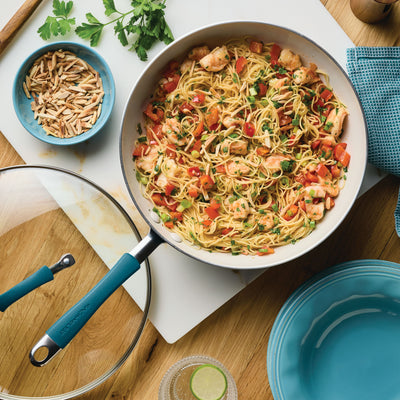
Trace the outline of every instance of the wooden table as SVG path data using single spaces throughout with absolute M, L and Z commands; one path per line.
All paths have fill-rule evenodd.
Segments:
M 218 359 L 230 370 L 236 382 L 240 399 L 249 400 L 273 400 L 268 381 L 266 363 L 267 346 L 270 332 L 278 311 L 290 294 L 302 283 L 316 273 L 337 263 L 354 259 L 373 258 L 400 262 L 400 240 L 395 231 L 393 213 L 395 208 L 400 180 L 392 176 L 388 176 L 359 199 L 341 226 L 322 244 L 308 254 L 290 263 L 269 269 L 260 277 L 176 343 L 171 345 L 165 342 L 151 323 L 147 323 L 138 345 L 123 367 L 105 383 L 81 398 L 86 400 L 110 399 L 139 400 L 156 399 L 161 378 L 167 369 L 178 360 L 189 355 L 198 354 L 206 354 Z M 377 25 L 367 25 L 357 20 L 351 12 L 348 0 L 323 0 L 322 2 L 356 45 L 379 46 L 400 46 L 400 33 L 398 26 L 400 19 L 400 5 L 396 5 L 388 20 Z M 4 137 L 0 134 L 0 167 L 23 163 Z

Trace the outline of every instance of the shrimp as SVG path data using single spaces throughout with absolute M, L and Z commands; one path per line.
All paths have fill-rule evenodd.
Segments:
M 259 230 L 262 231 L 268 230 L 273 228 L 275 224 L 274 217 L 275 216 L 271 213 L 267 213 L 267 214 L 262 216 L 260 219 L 256 220 L 258 227 Z
M 268 157 L 262 162 L 262 166 L 267 169 L 272 171 L 272 172 L 281 170 L 281 162 L 289 159 L 290 158 L 277 154 Z
M 238 126 L 244 125 L 243 124 L 244 121 L 241 119 L 231 117 L 227 116 L 229 117 L 225 117 L 222 121 L 222 124 L 227 128 L 229 128 L 235 126 L 235 127 Z
M 187 142 L 188 138 L 187 137 L 182 135 L 181 130 L 181 125 L 179 121 L 177 119 L 173 118 L 168 118 L 164 124 L 162 128 L 162 132 L 166 135 L 170 143 L 180 146 L 184 146 Z
M 204 57 L 210 53 L 208 46 L 200 46 L 192 49 L 188 54 L 188 59 L 190 60 L 199 61 Z
M 329 114 L 326 121 L 326 125 L 327 129 L 326 130 L 336 137 L 337 137 L 341 134 L 343 126 L 343 123 L 346 117 L 349 113 L 346 108 L 341 106 L 337 109 L 333 109 Z
M 158 187 L 162 188 L 160 189 L 165 189 L 166 185 L 170 183 L 170 179 L 179 176 L 182 169 L 183 168 L 179 167 L 173 159 L 168 158 L 164 161 L 162 169 L 164 170 L 158 175 L 156 182 Z
M 226 165 L 226 169 L 229 175 L 238 177 L 247 175 L 250 171 L 250 168 L 246 165 L 239 162 L 241 161 L 229 161 Z
M 154 169 L 159 153 L 158 155 L 159 146 L 152 146 L 149 153 L 137 158 L 136 163 L 137 167 L 141 169 L 146 172 L 150 172 Z
M 306 203 L 305 207 L 306 209 L 306 214 L 309 219 L 317 221 L 318 220 L 322 219 L 324 215 L 325 207 L 323 202 L 321 202 L 316 204 L 310 203 Z
M 291 50 L 287 49 L 283 49 L 280 54 L 278 62 L 279 61 L 280 62 L 282 66 L 290 71 L 292 71 L 301 67 L 302 65 L 299 55 L 295 55 Z
M 225 200 L 225 204 L 227 207 L 228 211 L 233 213 L 233 218 L 236 219 L 246 219 L 250 211 L 249 205 L 247 201 L 245 199 L 241 198 L 233 201 L 234 202 L 230 202 L 230 198 Z
M 286 78 L 276 79 L 271 79 L 269 82 L 269 86 L 275 89 L 279 89 L 286 85 L 288 81 L 288 78 L 284 77 Z
M 210 53 L 199 60 L 200 64 L 205 70 L 213 72 L 217 72 L 222 70 L 230 61 L 230 57 L 228 52 L 226 46 L 216 48 Z
M 185 59 L 182 63 L 180 67 L 180 71 L 182 75 L 183 74 L 188 71 L 191 71 L 194 61 L 189 59 Z
M 224 149 L 229 149 L 230 154 L 246 155 L 247 153 L 247 142 L 242 140 L 232 141 L 228 139 L 226 139 L 221 143 L 221 147 L 225 152 L 226 150 Z
M 317 82 L 320 79 L 316 73 L 317 66 L 311 62 L 310 67 L 302 67 L 294 71 L 293 76 L 293 80 L 296 84 L 300 85 L 304 85 Z

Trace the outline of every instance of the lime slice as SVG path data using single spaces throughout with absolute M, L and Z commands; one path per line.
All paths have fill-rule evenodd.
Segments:
M 219 368 L 211 364 L 204 364 L 195 369 L 191 376 L 190 383 L 190 388 L 192 392 L 196 399 L 201 400 L 220 400 L 224 395 L 227 389 L 227 379 L 223 371 Z

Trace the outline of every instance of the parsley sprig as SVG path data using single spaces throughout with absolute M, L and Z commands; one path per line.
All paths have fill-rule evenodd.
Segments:
M 136 52 L 139 58 L 143 61 L 147 60 L 147 52 L 156 42 L 160 41 L 166 44 L 171 43 L 174 39 L 173 35 L 165 19 L 165 4 L 166 0 L 131 0 L 131 9 L 126 12 L 122 12 L 115 7 L 114 0 L 102 0 L 105 10 L 106 17 L 114 16 L 116 17 L 106 22 L 102 22 L 91 13 L 86 13 L 87 22 L 84 22 L 74 30 L 79 37 L 90 41 L 90 45 L 94 47 L 98 45 L 101 36 L 105 27 L 109 25 L 114 25 L 114 32 L 123 46 L 131 45 L 129 50 Z M 57 36 L 59 34 L 63 35 L 71 30 L 71 25 L 75 24 L 75 18 L 68 18 L 73 5 L 73 1 L 63 2 L 65 1 L 53 0 L 53 9 L 54 17 L 49 15 L 44 25 L 40 27 L 38 31 L 43 39 L 49 39 L 51 35 Z
M 68 18 L 71 12 L 73 6 L 73 2 L 69 0 L 66 4 L 64 1 L 54 0 L 53 3 L 53 12 L 54 16 L 48 16 L 44 24 L 38 28 L 38 32 L 44 40 L 48 40 L 52 36 L 64 35 L 71 31 L 72 25 L 75 25 L 75 18 Z

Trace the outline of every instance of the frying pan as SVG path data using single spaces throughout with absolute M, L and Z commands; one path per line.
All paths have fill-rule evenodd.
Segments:
M 211 25 L 192 32 L 171 44 L 150 63 L 139 78 L 130 95 L 126 105 L 121 126 L 120 147 L 121 166 L 127 188 L 138 210 L 150 226 L 150 232 L 136 248 L 122 256 L 120 260 L 100 282 L 79 302 L 51 327 L 33 349 L 30 355 L 32 363 L 39 366 L 43 365 L 51 359 L 61 348 L 65 347 L 108 296 L 139 268 L 140 263 L 162 242 L 166 242 L 183 253 L 198 260 L 221 267 L 233 269 L 264 268 L 281 264 L 294 259 L 311 250 L 329 236 L 340 224 L 351 208 L 356 198 L 362 182 L 367 160 L 367 135 L 365 119 L 358 97 L 347 75 L 336 61 L 317 44 L 304 36 L 289 29 L 260 22 L 236 21 Z M 132 155 L 135 141 L 138 135 L 137 125 L 142 122 L 144 105 L 155 88 L 166 65 L 172 59 L 182 59 L 193 46 L 207 44 L 212 48 L 233 37 L 253 36 L 265 42 L 276 42 L 283 48 L 288 47 L 295 53 L 300 54 L 306 64 L 313 62 L 323 71 L 329 75 L 329 82 L 342 102 L 347 106 L 350 114 L 345 124 L 345 130 L 342 138 L 348 145 L 348 149 L 352 157 L 345 186 L 335 202 L 335 207 L 327 213 L 312 234 L 292 245 L 291 244 L 276 249 L 275 253 L 264 257 L 223 253 L 212 253 L 188 243 L 166 228 L 156 217 L 152 211 L 153 205 L 141 195 L 140 183 L 136 179 L 136 173 Z M 42 360 L 35 360 L 35 352 L 42 347 L 47 348 L 49 354 Z

